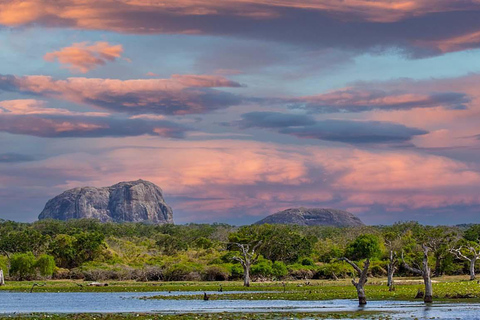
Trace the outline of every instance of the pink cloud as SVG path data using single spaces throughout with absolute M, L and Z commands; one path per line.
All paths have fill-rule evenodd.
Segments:
M 46 102 L 44 101 L 32 99 L 19 99 L 15 100 L 8 100 L 0 101 L 0 116 L 3 115 L 50 115 L 73 116 L 96 117 L 106 117 L 110 115 L 109 113 L 93 112 L 75 112 L 67 109 L 46 107 Z
M 240 98 L 230 93 L 217 90 L 212 88 L 225 87 L 240 87 L 240 84 L 220 76 L 204 75 L 172 75 L 171 79 L 139 79 L 129 80 L 86 78 L 81 77 L 58 80 L 48 76 L 26 76 L 22 77 L 10 76 L 0 76 L 0 89 L 24 92 L 91 105 L 119 112 L 142 113 L 175 114 L 205 113 L 216 109 L 225 108 L 240 102 Z
M 418 92 L 407 90 L 390 90 L 382 89 L 381 83 L 379 87 L 365 83 L 361 83 L 357 86 L 334 90 L 323 94 L 302 97 L 292 100 L 293 107 L 302 108 L 311 112 L 325 113 L 344 112 L 361 112 L 373 110 L 405 110 L 419 108 L 432 108 L 441 106 L 447 108 L 463 108 L 471 100 L 465 93 L 459 92 L 444 91 L 430 92 Z
M 373 206 L 380 205 L 393 212 L 403 209 L 436 208 L 452 205 L 480 205 L 480 198 L 476 192 L 480 184 L 480 169 L 474 165 L 439 156 L 397 151 L 369 151 L 347 148 L 289 146 L 248 141 L 229 140 L 195 141 L 155 141 L 144 138 L 128 138 L 123 143 L 139 146 L 115 148 L 115 140 L 107 139 L 99 141 L 96 154 L 79 152 L 61 155 L 39 162 L 21 164 L 28 172 L 51 172 L 65 181 L 58 189 L 86 185 L 104 186 L 118 181 L 142 178 L 150 180 L 162 187 L 170 199 L 176 199 L 175 208 L 193 216 L 208 213 L 214 221 L 216 217 L 233 217 L 238 211 L 259 216 L 278 210 L 296 206 L 331 206 L 345 208 L 363 208 L 366 212 Z M 137 156 L 140 149 L 144 157 Z M 102 149 L 103 144 L 111 149 Z M 109 166 L 98 166 L 106 162 Z
M 99 66 L 104 65 L 108 62 L 112 62 L 119 58 L 123 52 L 123 48 L 122 45 L 112 45 L 107 42 L 95 42 L 94 44 L 90 44 L 87 42 L 82 42 L 80 43 L 75 43 L 71 46 L 62 48 L 61 50 L 47 53 L 44 57 L 45 60 L 51 62 L 57 61 L 64 66 L 74 72 L 86 73 L 87 72 L 94 69 Z
M 385 0 L 346 0 L 342 1 L 320 0 L 264 0 L 260 1 L 242 0 L 215 1 L 211 0 L 185 0 L 137 1 L 127 0 L 87 2 L 81 0 L 28 0 L 24 1 L 0 1 L 0 24 L 12 27 L 36 25 L 94 30 L 105 30 L 124 33 L 166 33 L 227 35 L 301 43 L 315 44 L 319 46 L 346 47 L 367 50 L 389 47 L 402 48 L 417 56 L 475 48 L 480 44 L 478 36 L 480 26 L 473 22 L 466 26 L 462 23 L 456 23 L 471 18 L 470 14 L 480 9 L 480 3 L 476 0 L 469 1 L 457 0 L 437 0 L 434 5 L 428 0 L 395 1 Z M 317 29 L 328 29 L 330 33 L 317 33 Z M 431 28 L 432 16 L 435 20 L 436 28 Z M 352 32 L 358 35 L 354 40 L 351 36 Z M 253 28 L 244 28 L 247 23 Z M 442 24 L 449 24 L 447 29 Z

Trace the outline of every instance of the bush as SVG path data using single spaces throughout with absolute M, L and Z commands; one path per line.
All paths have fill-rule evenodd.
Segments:
M 306 257 L 302 259 L 301 258 L 300 263 L 304 266 L 314 266 L 315 264 L 312 258 Z
M 3 270 L 4 274 L 4 276 L 7 276 L 8 274 L 8 258 L 4 256 L 0 256 L 0 269 Z
M 201 276 L 197 269 L 190 265 L 182 264 L 176 264 L 167 268 L 165 272 L 165 281 L 197 281 L 201 280 Z
M 388 275 L 387 274 L 387 268 L 388 262 L 375 260 L 376 261 L 371 261 L 370 268 L 370 272 L 372 276 L 377 276 L 379 277 Z
M 289 274 L 292 278 L 299 280 L 301 280 L 312 279 L 315 273 L 311 270 L 307 269 L 294 269 L 296 270 L 291 270 Z
M 71 277 L 71 275 L 70 270 L 63 268 L 55 268 L 54 272 L 52 276 L 53 279 L 70 279 Z
M 243 267 L 239 264 L 232 264 L 229 269 L 230 269 L 230 279 L 234 280 L 242 279 L 244 274 L 244 272 Z
M 352 273 L 352 268 L 348 265 L 344 263 L 340 262 L 334 262 L 330 263 L 327 263 L 320 266 L 314 278 L 330 279 L 345 278 Z
M 208 249 L 214 246 L 212 240 L 209 239 L 204 237 L 200 237 L 194 241 L 194 246 L 197 248 Z
M 27 253 L 17 253 L 13 255 L 10 260 L 10 266 L 9 275 L 19 280 L 30 280 L 36 277 L 36 271 L 35 267 L 36 261 L 35 257 L 31 251 Z
M 46 254 L 42 254 L 37 260 L 35 264 L 35 267 L 38 271 L 42 277 L 50 277 L 53 275 L 55 268 L 55 262 L 54 257 Z
M 229 276 L 229 273 L 227 269 L 221 266 L 215 265 L 211 265 L 213 266 L 208 266 L 202 273 L 202 280 L 211 281 L 224 281 L 228 280 Z
M 272 268 L 272 272 L 273 276 L 277 278 L 281 278 L 285 277 L 288 273 L 288 270 L 286 266 L 283 262 L 279 261 L 277 261 L 273 263 Z
M 137 273 L 136 280 L 143 281 L 159 281 L 163 280 L 164 276 L 164 272 L 163 268 L 152 266 L 150 266 L 142 270 L 137 271 Z
M 272 263 L 270 260 L 262 260 L 254 264 L 251 268 L 251 275 L 254 276 L 260 277 L 269 278 L 273 276 Z

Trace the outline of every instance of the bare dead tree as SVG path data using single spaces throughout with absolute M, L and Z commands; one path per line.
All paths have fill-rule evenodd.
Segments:
M 4 286 L 5 284 L 4 278 L 4 274 L 2 269 L 0 269 L 0 286 Z
M 422 246 L 423 252 L 423 258 L 421 267 L 417 265 L 413 267 L 406 263 L 404 259 L 403 252 L 402 253 L 402 259 L 404 267 L 411 272 L 422 276 L 424 281 L 425 288 L 424 303 L 431 303 L 433 300 L 433 292 L 431 278 L 431 270 L 428 263 L 428 253 L 430 249 L 427 245 L 423 244 Z
M 255 252 L 261 244 L 261 241 L 258 241 L 252 248 L 250 244 L 232 243 L 236 245 L 240 250 L 241 257 L 234 256 L 232 259 L 239 262 L 242 266 L 244 271 L 244 286 L 249 288 L 250 284 L 250 272 L 251 266 L 258 260 L 259 254 Z
M 351 265 L 357 273 L 359 278 L 358 282 L 355 281 L 355 276 L 352 280 L 352 283 L 355 287 L 357 291 L 358 301 L 359 299 L 359 305 L 363 305 L 367 304 L 365 291 L 364 286 L 367 281 L 368 267 L 369 269 L 370 262 L 368 258 L 365 262 L 364 261 L 363 270 L 355 263 L 351 261 L 348 258 L 344 257 L 340 259 L 340 260 L 344 261 Z
M 480 258 L 480 250 L 476 250 L 478 249 L 473 246 L 469 246 L 465 247 L 463 246 L 458 247 L 460 248 L 454 248 L 450 249 L 450 252 L 455 255 L 458 259 L 469 261 L 470 265 L 469 267 L 470 275 L 470 280 L 475 280 L 476 278 L 475 269 L 475 265 L 476 261 Z M 466 255 L 462 253 L 462 249 L 464 249 L 464 248 L 470 252 L 471 256 L 470 258 Z
M 389 259 L 387 267 L 387 286 L 389 287 L 389 291 L 393 291 L 394 289 L 394 283 L 393 276 L 397 268 L 398 261 L 397 257 L 397 253 L 392 249 L 390 249 L 389 255 Z

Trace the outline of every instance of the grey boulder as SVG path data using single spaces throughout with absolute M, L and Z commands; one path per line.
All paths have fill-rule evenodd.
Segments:
M 64 220 L 88 218 L 96 219 L 105 222 L 147 222 L 159 224 L 169 223 L 173 223 L 173 212 L 170 206 L 165 203 L 162 190 L 157 186 L 150 182 L 142 180 L 127 182 L 121 182 L 112 186 L 99 188 L 91 187 L 81 187 L 68 190 L 48 201 L 45 207 L 39 216 L 39 220 L 46 219 L 51 219 Z

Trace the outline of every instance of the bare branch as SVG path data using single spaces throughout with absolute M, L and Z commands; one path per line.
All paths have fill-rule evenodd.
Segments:
M 410 271 L 414 273 L 422 275 L 424 274 L 423 271 L 417 268 L 414 268 L 410 266 L 406 263 L 404 259 L 404 254 L 402 250 L 402 261 L 405 268 Z
M 343 257 L 338 260 L 344 261 L 351 265 L 357 272 L 359 276 L 361 275 L 362 271 L 356 264 L 347 258 L 345 257 Z

